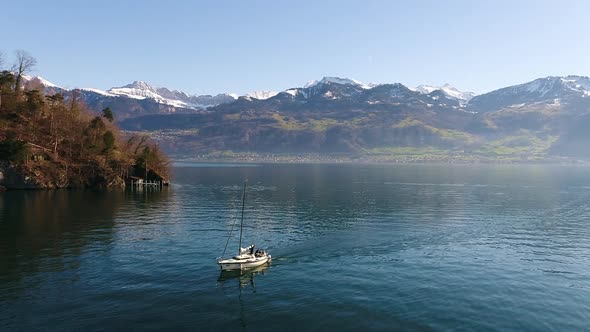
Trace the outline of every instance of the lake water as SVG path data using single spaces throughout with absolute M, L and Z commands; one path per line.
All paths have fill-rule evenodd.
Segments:
M 175 184 L 162 192 L 29 191 L 0 193 L 0 330 L 32 330 L 73 331 L 106 329 L 216 331 L 317 331 L 416 330 L 543 331 L 586 330 L 590 319 L 590 168 L 573 166 L 405 165 L 243 165 L 183 164 L 175 169 Z M 270 266 L 240 277 L 221 275 L 214 259 L 220 255 L 240 207 L 242 179 L 249 178 L 243 245 L 254 243 L 269 250 L 274 258 Z M 238 239 L 234 236 L 227 251 L 234 255 Z

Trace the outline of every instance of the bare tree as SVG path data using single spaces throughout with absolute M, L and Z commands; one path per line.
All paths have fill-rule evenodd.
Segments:
M 16 58 L 16 62 L 14 65 L 13 70 L 15 74 L 15 93 L 17 98 L 19 97 L 20 87 L 23 75 L 31 71 L 37 64 L 37 60 L 27 52 L 23 50 L 17 50 L 15 53 Z

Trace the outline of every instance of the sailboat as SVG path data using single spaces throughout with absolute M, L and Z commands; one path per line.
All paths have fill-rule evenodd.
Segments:
M 240 235 L 239 239 L 238 254 L 231 258 L 218 258 L 217 262 L 222 271 L 238 270 L 241 271 L 261 266 L 271 261 L 271 255 L 264 250 L 260 249 L 255 250 L 255 245 L 253 244 L 245 248 L 241 248 L 242 242 L 245 203 L 246 193 L 246 189 L 247 181 L 244 182 L 242 201 L 241 219 L 240 228 Z M 231 236 L 231 230 L 228 239 L 228 243 Z M 227 242 L 226 247 L 227 249 Z

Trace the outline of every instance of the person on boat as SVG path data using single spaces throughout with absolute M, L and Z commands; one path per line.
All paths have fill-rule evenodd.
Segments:
M 250 246 L 250 255 L 253 255 L 254 253 L 254 247 L 255 245 L 254 244 Z
M 263 257 L 265 255 L 265 251 L 262 249 L 257 249 L 255 255 L 255 257 Z

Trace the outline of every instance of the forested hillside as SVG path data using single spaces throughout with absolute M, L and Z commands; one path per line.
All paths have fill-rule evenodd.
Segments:
M 130 176 L 147 177 L 151 179 L 167 179 L 169 175 L 168 160 L 155 144 L 149 141 L 148 136 L 129 135 L 125 137 L 114 123 L 114 114 L 109 108 L 105 108 L 100 115 L 90 113 L 75 91 L 64 94 L 60 93 L 45 95 L 43 87 L 36 87 L 29 84 L 24 88 L 22 83 L 24 75 L 35 66 L 36 60 L 25 51 L 17 51 L 14 64 L 10 69 L 0 66 L 0 170 L 3 174 L 4 186 L 8 188 L 124 187 L 126 178 Z

